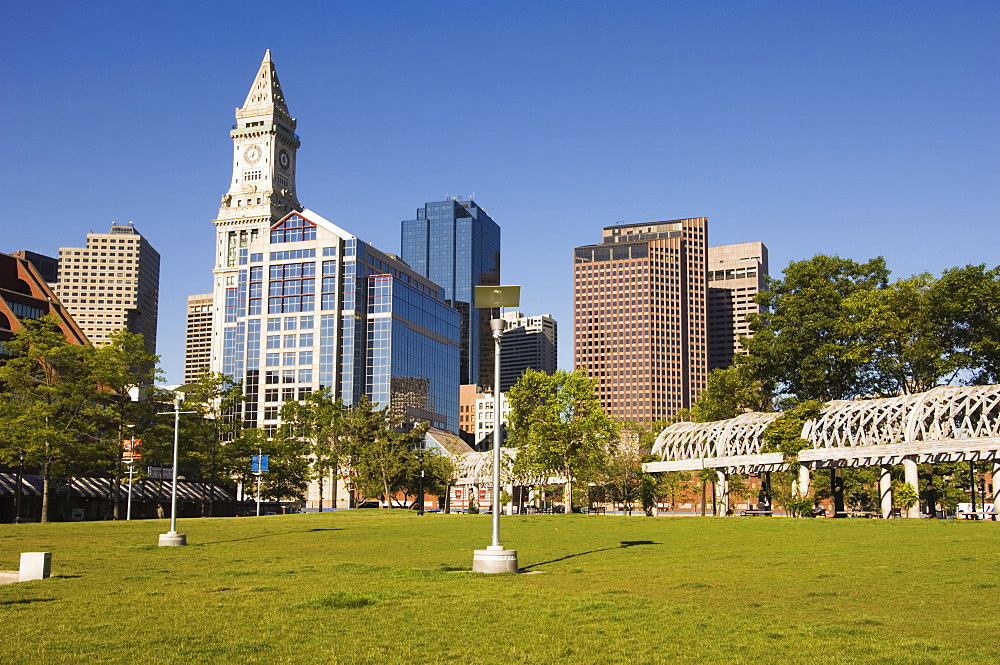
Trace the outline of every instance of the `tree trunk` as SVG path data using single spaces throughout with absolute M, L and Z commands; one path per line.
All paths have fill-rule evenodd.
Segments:
M 707 483 L 703 481 L 702 482 L 701 507 L 701 516 L 706 516 L 707 494 Z
M 564 503 L 565 507 L 564 509 L 566 514 L 572 514 L 572 490 L 573 482 L 567 475 L 567 480 L 564 486 Z
M 331 481 L 332 488 L 331 501 L 331 510 L 337 511 L 338 497 L 337 499 L 338 487 L 338 473 L 333 473 Z
M 323 493 L 324 479 L 321 473 L 318 477 L 318 512 L 323 512 Z
M 40 523 L 44 523 L 48 522 L 48 511 L 50 495 L 50 482 L 46 467 L 45 473 L 43 475 L 43 490 Z

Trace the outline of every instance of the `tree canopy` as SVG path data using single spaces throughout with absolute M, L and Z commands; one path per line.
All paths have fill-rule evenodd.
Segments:
M 560 475 L 567 479 L 564 489 L 566 512 L 571 512 L 573 483 L 589 479 L 599 471 L 605 456 L 616 441 L 616 426 L 605 412 L 595 392 L 595 382 L 582 369 L 574 372 L 558 371 L 552 375 L 532 370 L 525 371 L 507 395 L 510 406 L 508 445 L 519 448 L 514 471 L 519 475 L 533 472 Z

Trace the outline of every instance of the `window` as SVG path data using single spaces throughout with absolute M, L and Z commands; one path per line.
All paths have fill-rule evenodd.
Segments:
M 272 228 L 270 238 L 270 243 L 277 243 L 294 242 L 306 240 L 314 240 L 316 236 L 316 226 L 299 215 L 295 214 L 289 217 Z

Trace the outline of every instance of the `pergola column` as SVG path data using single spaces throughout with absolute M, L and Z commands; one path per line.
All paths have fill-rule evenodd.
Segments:
M 992 468 L 993 510 L 995 514 L 1000 509 L 1000 461 L 995 461 Z M 996 520 L 995 515 L 992 519 Z
M 912 487 L 915 493 L 919 496 L 919 484 L 918 465 L 915 456 L 907 456 L 903 458 L 904 476 L 905 482 Z M 919 499 L 914 505 L 907 509 L 907 518 L 920 518 L 920 504 Z
M 879 488 L 881 513 L 883 518 L 889 518 L 892 511 L 892 504 L 891 475 L 892 465 L 886 464 L 882 464 L 880 467 Z
M 797 493 L 799 498 L 803 498 L 807 496 L 810 488 L 811 474 L 811 469 L 803 464 L 800 464 L 798 470 L 798 476 L 794 489 Z
M 729 513 L 729 500 L 730 502 L 728 475 L 724 469 L 717 469 L 718 480 L 717 482 L 718 500 L 720 505 L 719 510 L 721 515 L 726 517 Z

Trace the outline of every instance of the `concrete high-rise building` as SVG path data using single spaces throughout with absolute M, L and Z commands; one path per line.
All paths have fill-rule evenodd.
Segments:
M 475 436 L 476 428 L 476 401 L 482 394 L 482 389 L 478 386 L 474 384 L 464 384 L 460 386 L 459 399 L 459 434 L 468 445 L 474 446 L 476 442 Z
M 492 394 L 485 394 L 476 399 L 475 419 L 476 423 L 476 444 L 472 447 L 478 450 L 487 450 L 492 448 L 492 434 L 494 430 L 494 400 Z M 501 445 L 506 442 L 508 432 L 506 426 L 511 410 L 505 393 L 500 393 L 501 421 L 503 428 L 503 439 Z
M 461 383 L 492 387 L 493 365 L 492 361 L 493 343 L 488 321 L 498 313 L 494 310 L 479 310 L 474 307 L 474 286 L 500 284 L 500 227 L 475 201 L 452 198 L 444 201 L 428 203 L 418 209 L 416 219 L 403 221 L 401 229 L 401 258 L 415 270 L 443 287 L 446 302 L 461 313 Z
M 767 247 L 762 242 L 749 242 L 708 248 L 707 274 L 708 290 L 708 336 L 709 370 L 731 366 L 735 356 L 745 352 L 739 341 L 740 336 L 747 336 L 751 334 L 746 318 L 747 314 L 760 312 L 760 305 L 754 302 L 756 295 L 765 288 L 768 271 Z
M 517 311 L 501 314 L 507 326 L 501 339 L 501 391 L 505 392 L 516 383 L 521 375 L 527 368 L 553 375 L 557 367 L 557 323 L 550 315 L 528 317 Z
M 188 296 L 187 307 L 184 369 L 184 384 L 191 383 L 196 381 L 203 371 L 211 367 L 212 331 L 214 293 Z
M 268 51 L 242 108 L 236 110 L 237 124 L 231 135 L 235 145 L 233 179 L 216 219 L 217 249 L 215 272 L 212 369 L 231 376 L 244 385 L 244 426 L 275 430 L 282 403 L 327 386 L 349 406 L 365 395 L 410 422 L 421 421 L 454 432 L 458 430 L 459 362 L 459 314 L 445 303 L 443 288 L 389 254 L 385 254 L 312 211 L 302 208 L 295 195 L 294 175 L 295 153 L 300 146 Z
M 66 308 L 95 346 L 103 346 L 109 343 L 111 333 L 123 329 L 143 335 L 146 349 L 152 352 L 156 351 L 160 255 L 131 223 L 123 226 L 113 222 L 109 233 L 88 233 L 85 248 L 60 248 L 58 281 L 55 285 L 55 291 Z
M 682 408 L 689 408 L 705 386 L 707 370 L 706 308 L 706 279 L 705 268 L 708 221 L 705 217 L 666 221 L 615 225 L 603 228 L 601 244 L 578 247 L 574 251 L 574 355 L 576 368 L 586 368 L 589 375 L 599 381 L 598 393 L 607 413 L 624 420 L 650 421 L 668 418 Z

